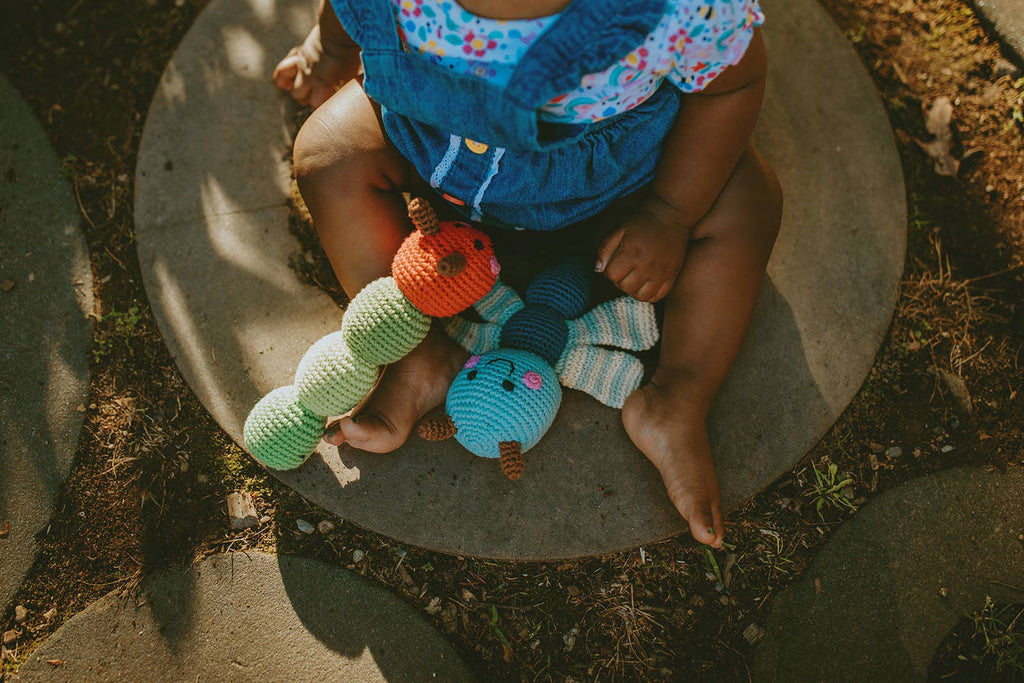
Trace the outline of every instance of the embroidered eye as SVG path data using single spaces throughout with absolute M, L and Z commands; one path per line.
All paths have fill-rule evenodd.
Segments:
M 481 357 L 480 355 L 473 355 L 468 359 L 464 365 L 464 369 L 469 369 L 475 367 L 479 361 Z
M 484 246 L 482 241 L 480 239 L 476 239 L 473 244 L 474 248 L 478 251 L 479 251 L 483 250 Z
M 469 380 L 473 380 L 477 377 L 478 371 L 476 370 L 471 370 L 467 375 L 467 379 Z
M 543 380 L 541 375 L 534 371 L 527 371 L 522 378 L 523 383 L 532 390 L 539 390 L 543 384 Z
M 507 379 L 502 382 L 502 387 L 507 391 L 513 391 L 515 387 L 514 383 Z

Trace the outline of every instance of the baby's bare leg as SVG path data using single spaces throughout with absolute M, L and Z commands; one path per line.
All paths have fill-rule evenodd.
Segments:
M 309 210 L 322 245 L 342 288 L 352 297 L 371 281 L 389 274 L 391 261 L 410 227 L 401 193 L 415 185 L 416 177 L 409 164 L 388 142 L 381 127 L 376 108 L 357 82 L 351 81 L 314 112 L 303 126 L 295 142 L 295 171 L 300 190 Z M 443 400 L 449 385 L 464 359 L 464 353 L 436 328 L 419 347 L 403 360 L 387 367 L 370 398 L 354 412 L 355 418 L 344 418 L 327 437 L 331 443 L 347 442 L 356 448 L 388 453 L 404 443 L 417 419 Z
M 623 423 L 632 440 L 660 470 L 671 500 L 688 522 L 695 540 L 720 547 L 724 533 L 719 488 L 707 436 L 706 419 L 710 406 L 736 356 L 746 332 L 781 218 L 781 192 L 772 171 L 752 147 L 748 149 L 712 208 L 693 230 L 681 272 L 666 302 L 661 358 L 650 383 L 630 396 L 623 409 Z

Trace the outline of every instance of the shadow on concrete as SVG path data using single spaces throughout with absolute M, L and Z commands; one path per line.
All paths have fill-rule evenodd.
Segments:
M 11 85 L 0 76 L 0 231 L 0 278 L 13 281 L 13 288 L 0 296 L 0 522 L 9 524 L 9 536 L 0 539 L 0 610 L 6 605 L 32 563 L 36 545 L 33 537 L 44 528 L 51 515 L 78 444 L 84 414 L 76 408 L 87 399 L 89 376 L 87 354 L 92 334 L 86 315 L 92 309 L 91 274 L 86 246 L 78 228 L 79 218 L 66 180 L 61 174 L 57 156 L 30 110 Z
M 367 650 L 386 681 L 427 680 L 431 678 L 427 664 L 437 661 L 438 643 L 442 640 L 412 607 L 406 605 L 380 586 L 351 572 L 334 569 L 326 571 L 321 564 L 293 557 L 278 555 L 278 566 L 292 608 L 306 629 L 332 651 L 349 658 L 357 658 Z M 461 679 L 469 679 L 468 673 L 449 670 Z
M 1024 469 L 1001 473 L 963 467 L 921 477 L 879 496 L 843 525 L 807 569 L 802 578 L 774 602 L 766 639 L 760 644 L 755 679 L 767 681 L 807 681 L 924 680 L 938 644 L 961 617 L 983 607 L 986 595 L 1005 603 L 1020 601 L 1024 584 L 1024 547 L 1018 537 L 1024 530 Z

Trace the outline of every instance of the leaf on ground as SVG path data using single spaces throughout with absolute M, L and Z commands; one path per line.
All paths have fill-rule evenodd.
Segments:
M 952 119 L 953 105 L 948 97 L 940 97 L 935 100 L 925 114 L 925 122 L 927 130 L 936 138 L 932 141 L 928 142 L 917 141 L 917 143 L 926 153 L 932 159 L 936 173 L 943 176 L 956 177 L 961 162 L 952 155 L 953 136 L 950 124 Z

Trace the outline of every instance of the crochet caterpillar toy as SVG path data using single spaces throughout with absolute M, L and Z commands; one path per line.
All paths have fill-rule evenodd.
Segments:
M 340 330 L 322 338 L 305 353 L 296 371 L 294 385 L 279 388 L 266 395 L 251 411 L 242 430 L 246 445 L 258 462 L 277 470 L 295 469 L 305 461 L 321 439 L 327 416 L 343 414 L 357 405 L 372 389 L 378 377 L 378 366 L 396 362 L 414 349 L 426 336 L 433 317 L 449 317 L 464 310 L 492 290 L 500 269 L 490 239 L 483 233 L 462 222 L 439 222 L 431 206 L 418 197 L 409 203 L 409 215 L 416 229 L 404 240 L 392 262 L 392 276 L 372 281 L 352 299 L 344 314 Z
M 586 392 L 610 407 L 621 408 L 627 396 L 640 386 L 644 368 L 636 356 L 604 346 L 636 350 L 650 349 L 659 339 L 653 305 L 627 297 L 611 300 L 584 314 L 590 294 L 590 281 L 582 263 L 572 260 L 541 273 L 527 288 L 524 301 L 502 281 L 473 307 L 488 322 L 476 323 L 457 317 L 447 321 L 448 334 L 473 354 L 455 379 L 447 395 L 445 419 L 424 422 L 418 431 L 423 438 L 437 440 L 454 436 L 466 448 L 480 457 L 498 458 L 504 475 L 515 481 L 523 474 L 523 455 L 541 439 L 553 421 L 561 400 L 560 384 Z

